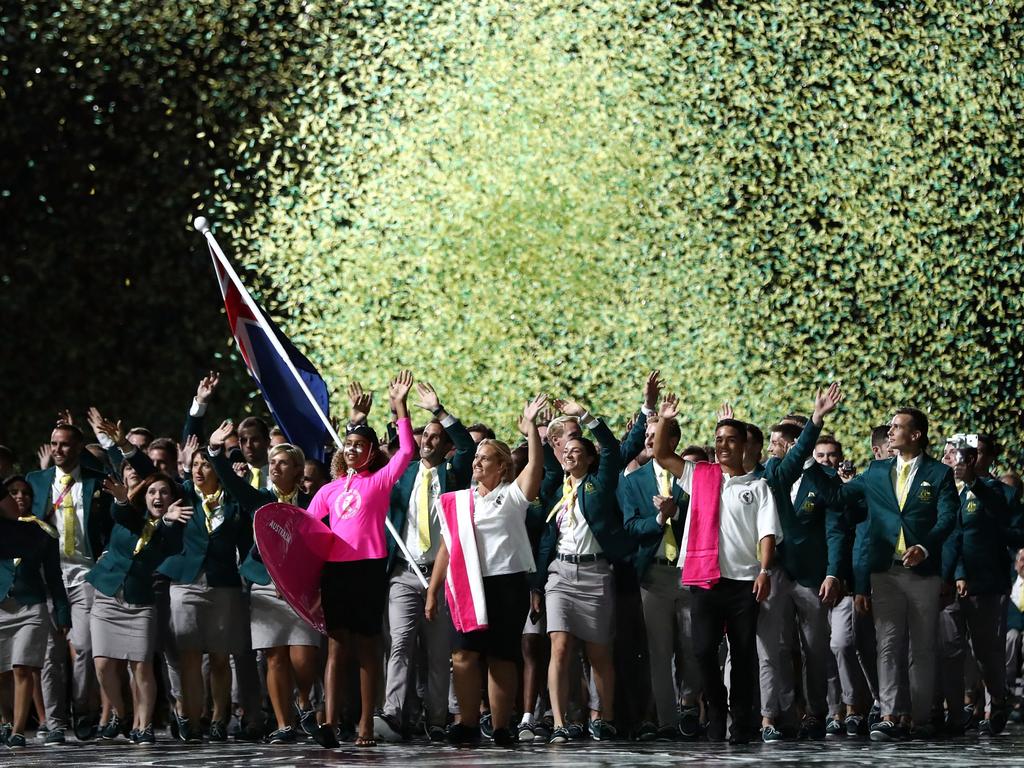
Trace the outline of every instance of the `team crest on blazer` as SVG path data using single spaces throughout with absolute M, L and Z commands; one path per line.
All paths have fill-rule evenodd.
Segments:
M 935 497 L 930 482 L 924 481 L 919 493 L 919 500 L 923 502 L 929 502 Z
M 809 492 L 807 497 L 804 502 L 802 506 L 802 511 L 807 512 L 813 512 L 815 505 L 815 499 L 814 501 L 815 493 L 813 492 Z
M 585 485 L 584 489 L 586 493 L 591 493 L 595 492 L 595 487 L 592 482 L 587 482 Z
M 969 493 L 968 500 L 965 511 L 968 513 L 976 513 L 978 508 L 978 503 L 976 497 Z

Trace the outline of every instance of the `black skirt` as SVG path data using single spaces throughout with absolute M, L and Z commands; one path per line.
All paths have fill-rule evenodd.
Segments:
M 456 630 L 448 614 L 453 650 L 477 652 L 487 657 L 519 663 L 522 658 L 521 637 L 524 624 L 530 609 L 530 592 L 526 572 L 483 577 L 484 594 L 488 621 L 488 629 L 463 633 Z
M 321 579 L 321 602 L 328 631 L 346 630 L 365 636 L 381 635 L 386 604 L 387 586 L 386 558 L 337 562 L 325 562 Z

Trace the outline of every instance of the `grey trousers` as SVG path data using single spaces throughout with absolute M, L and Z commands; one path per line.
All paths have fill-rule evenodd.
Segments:
M 829 654 L 829 634 L 828 609 L 820 600 L 817 589 L 806 587 L 792 580 L 779 568 L 771 574 L 771 590 L 769 598 L 761 604 L 757 622 L 757 639 L 762 717 L 776 719 L 784 715 L 794 714 L 795 688 L 790 638 L 796 633 L 803 659 L 804 690 L 807 713 L 823 720 L 827 713 L 827 661 Z
M 901 684 L 900 667 L 908 667 L 910 714 L 915 723 L 922 724 L 929 721 L 935 689 L 937 641 L 940 592 L 940 576 L 918 576 L 900 564 L 894 564 L 888 571 L 871 574 L 871 594 L 878 653 L 879 698 L 882 716 L 901 714 L 898 708 Z
M 700 691 L 699 672 L 693 648 L 688 590 L 682 588 L 679 568 L 674 566 L 654 564 L 648 570 L 640 586 L 641 601 L 646 631 L 652 692 L 659 726 L 676 726 L 679 721 L 678 704 L 695 705 Z M 673 660 L 680 666 L 681 684 L 677 692 Z
M 942 693 L 952 712 L 954 706 L 958 708 L 964 702 L 965 664 L 969 652 L 976 659 L 986 691 L 986 707 L 1005 704 L 1007 693 L 1005 667 L 1005 622 L 1007 597 L 1003 595 L 978 595 L 958 599 L 942 611 L 941 632 L 942 643 L 941 664 Z
M 66 639 L 55 632 L 51 633 L 41 674 L 41 684 L 48 727 L 52 730 L 72 726 L 67 699 L 67 679 L 70 670 L 72 681 L 72 705 L 75 718 L 90 716 L 97 717 L 99 710 L 99 687 L 93 663 L 90 629 L 90 614 L 94 596 L 94 589 L 89 583 L 66 587 L 71 608 L 72 628 Z M 69 643 L 74 647 L 76 654 L 74 661 L 70 660 Z
M 390 630 L 390 654 L 388 659 L 383 712 L 403 720 L 411 684 L 414 680 L 418 638 L 422 636 L 426 648 L 427 668 L 424 704 L 427 724 L 443 727 L 447 720 L 451 649 L 447 615 L 447 601 L 439 600 L 438 615 L 433 621 L 426 621 L 424 614 L 426 592 L 416 576 L 400 563 L 393 571 L 388 586 L 388 623 Z
M 841 693 L 836 702 L 830 701 L 830 707 L 836 714 L 840 703 L 849 706 L 858 714 L 866 714 L 876 696 L 877 686 L 877 674 L 873 627 L 869 619 L 858 616 L 854 608 L 854 597 L 849 595 L 842 598 L 830 611 L 830 647 L 836 665 Z M 858 631 L 869 630 L 870 655 L 866 658 L 859 653 Z
M 1014 693 L 1021 670 L 1022 652 L 1022 640 L 1024 640 L 1024 633 L 1016 629 L 1010 629 L 1006 631 L 1005 644 L 1005 675 L 1007 692 Z

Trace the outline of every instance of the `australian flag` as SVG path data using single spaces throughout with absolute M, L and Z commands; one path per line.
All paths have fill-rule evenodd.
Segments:
M 329 402 L 327 386 L 315 367 L 288 339 L 262 310 L 226 263 L 223 253 L 210 242 L 210 250 L 225 305 L 229 325 L 243 359 L 257 384 L 272 415 L 290 443 L 301 448 L 307 457 L 324 460 L 326 443 L 331 439 L 325 422 L 329 417 Z M 273 333 L 291 364 L 284 359 L 270 339 Z M 318 407 L 319 413 L 297 379 L 297 373 Z

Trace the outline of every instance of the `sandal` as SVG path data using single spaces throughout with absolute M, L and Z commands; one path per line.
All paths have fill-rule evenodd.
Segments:
M 358 736 L 354 743 L 356 747 L 377 747 L 377 742 L 372 736 L 368 737 Z

